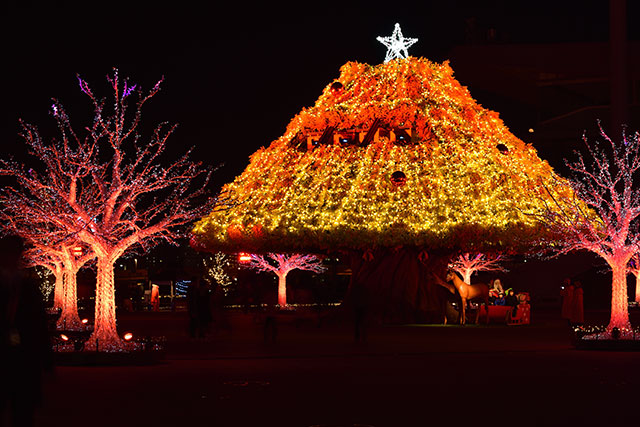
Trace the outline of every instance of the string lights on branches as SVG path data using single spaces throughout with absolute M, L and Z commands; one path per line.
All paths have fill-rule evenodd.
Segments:
M 568 182 L 557 182 L 552 186 L 545 186 L 548 196 L 542 209 L 533 214 L 556 238 L 540 240 L 540 247 L 554 254 L 562 254 L 580 250 L 593 252 L 605 260 L 612 272 L 612 285 L 611 314 L 606 333 L 610 335 L 612 330 L 631 330 L 628 310 L 627 275 L 630 260 L 640 251 L 640 187 L 638 183 L 640 168 L 640 134 L 629 135 L 625 131 L 619 141 L 614 141 L 600 128 L 601 141 L 592 142 L 583 137 L 585 153 L 576 152 L 577 160 L 566 163 L 573 176 Z M 564 191 L 568 185 L 570 191 Z
M 57 327 L 64 330 L 80 330 L 85 329 L 78 316 L 76 275 L 79 270 L 95 256 L 91 251 L 77 252 L 77 248 L 83 249 L 72 233 L 64 232 L 57 227 L 57 223 L 59 211 L 46 211 L 37 205 L 47 206 L 52 202 L 50 193 L 36 185 L 37 192 L 24 187 L 22 191 L 6 186 L 0 193 L 0 215 L 2 227 L 6 232 L 20 236 L 24 240 L 27 249 L 24 253 L 24 262 L 29 267 L 39 267 L 47 269 L 55 278 L 53 308 L 60 311 Z M 0 160 L 0 174 L 15 175 L 21 169 L 12 169 L 12 163 Z M 35 176 L 32 172 L 28 172 L 31 179 Z
M 23 136 L 30 151 L 42 166 L 40 170 L 30 169 L 14 162 L 3 162 L 3 173 L 17 177 L 20 187 L 10 190 L 53 226 L 51 231 L 65 239 L 74 238 L 95 255 L 97 264 L 94 331 L 84 347 L 89 350 L 120 351 L 127 348 L 116 330 L 114 262 L 135 244 L 145 250 L 163 241 L 174 244 L 184 236 L 185 226 L 217 206 L 217 199 L 206 195 L 211 169 L 189 159 L 189 152 L 164 164 L 161 157 L 176 126 L 160 123 L 149 137 L 140 136 L 142 107 L 159 92 L 162 80 L 145 94 L 140 87 L 120 78 L 117 71 L 107 78 L 111 88 L 111 104 L 97 96 L 86 81 L 78 77 L 79 88 L 90 100 L 95 115 L 82 136 L 75 131 L 63 106 L 55 99 L 51 110 L 59 128 L 59 137 L 49 142 L 42 138 L 35 126 L 23 123 Z
M 321 273 L 327 270 L 318 257 L 314 255 L 290 254 L 269 253 L 266 255 L 250 254 L 251 259 L 245 266 L 260 271 L 266 271 L 275 273 L 278 278 L 278 305 L 282 308 L 287 306 L 286 283 L 286 277 L 290 271 L 296 269 Z
M 544 192 L 540 183 L 550 183 L 558 178 L 548 163 L 539 158 L 535 149 L 511 134 L 497 114 L 481 107 L 455 78 L 448 63 L 436 64 L 422 58 L 410 57 L 401 61 L 392 61 L 374 66 L 351 62 L 344 65 L 337 80 L 341 83 L 339 92 L 333 89 L 335 81 L 331 81 L 313 106 L 304 109 L 291 120 L 283 136 L 253 154 L 245 171 L 222 190 L 238 207 L 212 213 L 197 223 L 193 230 L 193 247 L 209 250 L 246 251 L 257 246 L 260 250 L 290 252 L 310 249 L 416 246 L 434 248 L 448 247 L 454 242 L 464 251 L 496 252 L 532 239 L 540 230 L 538 222 L 521 212 L 534 210 L 543 203 L 534 195 Z M 344 144 L 333 134 L 354 136 Z M 403 133 L 410 136 L 401 142 L 398 137 Z
M 462 253 L 450 263 L 450 268 L 462 275 L 464 282 L 471 285 L 471 277 L 475 272 L 482 271 L 506 271 L 504 267 L 499 264 L 505 261 L 505 257 L 500 254 L 466 253 Z
M 405 39 L 398 27 L 389 41 L 388 61 L 374 66 L 351 61 L 342 66 L 338 77 L 330 80 L 314 105 L 303 109 L 291 120 L 283 136 L 253 154 L 245 171 L 223 187 L 224 194 L 236 204 L 229 209 L 209 214 L 194 225 L 192 243 L 198 250 L 263 253 L 341 251 L 351 254 L 352 288 L 377 299 L 377 307 L 389 306 L 389 313 L 417 313 L 436 299 L 432 277 L 444 273 L 454 251 L 488 253 L 525 250 L 538 234 L 544 232 L 537 220 L 522 213 L 536 209 L 543 203 L 534 196 L 544 191 L 541 185 L 559 179 L 549 164 L 539 158 L 535 149 L 509 132 L 497 113 L 483 108 L 455 78 L 449 63 L 437 64 L 426 59 L 407 56 L 406 47 L 415 40 Z M 428 268 L 434 275 L 417 273 Z

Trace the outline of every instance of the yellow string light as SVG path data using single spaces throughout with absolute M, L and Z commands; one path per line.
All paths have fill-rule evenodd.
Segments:
M 226 196 L 238 204 L 230 209 L 214 212 L 198 222 L 193 229 L 195 244 L 205 247 L 237 247 L 260 244 L 269 248 L 360 247 L 410 245 L 441 247 L 464 241 L 470 245 L 499 246 L 516 235 L 525 235 L 537 226 L 536 221 L 522 212 L 539 210 L 543 192 L 540 182 L 552 187 L 558 180 L 549 164 L 538 157 L 535 149 L 512 135 L 497 114 L 480 106 L 454 77 L 448 62 L 437 64 L 422 58 L 409 57 L 374 66 L 353 62 L 345 64 L 338 79 L 328 84 L 314 106 L 302 110 L 289 124 L 283 136 L 253 154 L 245 171 L 222 189 Z M 307 150 L 303 138 L 332 127 L 339 133 L 347 130 L 366 132 L 378 118 L 386 130 L 405 129 L 411 133 L 411 141 L 401 145 L 389 136 L 380 136 L 367 145 L 332 143 L 319 145 Z M 390 178 L 398 170 L 407 177 L 400 186 Z

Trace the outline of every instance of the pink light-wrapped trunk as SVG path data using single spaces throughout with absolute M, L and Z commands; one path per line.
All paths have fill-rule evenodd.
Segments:
M 287 274 L 285 272 L 284 274 L 280 273 L 278 275 L 278 304 L 280 307 L 284 307 L 287 305 L 286 282 L 286 278 Z
M 61 314 L 56 325 L 57 329 L 62 330 L 68 330 L 75 331 L 84 329 L 84 325 L 82 324 L 78 314 L 77 303 L 77 280 L 76 273 L 72 271 L 66 271 L 64 275 L 64 295 Z
M 111 352 L 116 351 L 120 351 L 124 349 L 124 343 L 118 335 L 116 325 L 116 314 L 115 293 L 113 261 L 108 257 L 97 257 L 97 279 L 95 303 L 95 310 L 94 331 L 85 345 L 85 349 Z
M 612 328 L 616 327 L 620 329 L 627 329 L 631 328 L 629 319 L 628 306 L 627 281 L 626 274 L 627 276 L 626 261 L 621 261 L 614 265 L 610 265 L 612 269 L 612 289 L 611 312 L 610 322 L 607 328 L 610 332 Z
M 472 271 L 469 269 L 468 269 L 464 271 L 463 278 L 464 282 L 468 284 L 471 284 L 471 279 Z
M 58 309 L 62 309 L 64 302 L 64 276 L 61 270 L 53 272 L 55 277 L 54 296 L 53 308 Z

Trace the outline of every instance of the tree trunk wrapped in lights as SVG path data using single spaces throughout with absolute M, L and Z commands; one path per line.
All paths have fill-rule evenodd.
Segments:
M 97 283 L 95 301 L 95 312 L 94 331 L 87 345 L 91 348 L 96 348 L 98 345 L 103 351 L 112 348 L 118 349 L 122 344 L 117 333 L 115 294 L 114 271 L 113 266 L 115 261 L 104 256 L 98 256 L 97 261 Z
M 248 267 L 261 271 L 269 271 L 275 273 L 278 278 L 278 304 L 281 308 L 287 306 L 286 281 L 286 277 L 290 271 L 296 269 L 318 273 L 322 273 L 326 270 L 319 258 L 314 255 L 290 254 L 278 254 L 270 253 L 265 256 L 254 254 L 249 255 L 251 258 L 249 262 Z
M 63 304 L 61 308 L 61 313 L 56 325 L 58 330 L 81 330 L 86 329 L 79 317 L 77 303 L 77 273 L 84 265 L 96 256 L 91 252 L 79 253 L 74 253 L 78 248 L 77 244 L 72 246 L 64 246 L 62 249 L 62 255 L 64 270 L 64 281 Z
M 50 267 L 47 265 L 43 265 L 48 268 L 55 277 L 54 294 L 53 309 L 62 309 L 64 301 L 64 273 L 62 267 L 60 263 L 56 263 L 56 264 Z
M 452 261 L 450 265 L 452 269 L 461 274 L 465 283 L 471 284 L 471 276 L 478 271 L 506 271 L 499 263 L 505 260 L 501 254 L 495 255 L 491 254 L 487 255 L 480 253 L 473 254 L 467 253 L 461 254 Z
M 616 327 L 622 331 L 629 331 L 631 327 L 628 310 L 627 275 L 626 262 L 613 259 L 611 261 L 607 261 L 612 270 L 612 288 L 611 311 L 611 316 L 607 330 L 611 330 L 612 328 Z
M 61 311 L 56 325 L 59 330 L 82 330 L 86 327 L 81 323 L 78 313 L 77 302 L 77 273 L 84 265 L 95 257 L 93 253 L 83 248 L 76 242 L 53 245 L 42 244 L 46 239 L 42 230 L 28 224 L 22 229 L 15 227 L 17 222 L 13 221 L 13 232 L 23 237 L 29 247 L 25 252 L 25 258 L 27 265 L 34 266 L 38 265 L 49 269 L 56 278 L 54 293 L 54 307 Z M 83 253 L 77 252 L 81 249 Z
M 630 260 L 640 251 L 640 187 L 638 183 L 640 167 L 640 136 L 637 132 L 631 137 L 624 132 L 620 142 L 613 142 L 601 128 L 602 145 L 590 142 L 584 137 L 585 154 L 577 152 L 577 160 L 567 164 L 573 175 L 569 183 L 576 196 L 569 198 L 557 192 L 558 187 L 547 189 L 553 201 L 535 216 L 557 236 L 554 240 L 541 242 L 542 246 L 556 253 L 566 253 L 578 250 L 585 250 L 597 254 L 606 261 L 612 272 L 611 317 L 606 331 L 609 335 L 613 328 L 629 332 L 630 326 L 628 307 L 627 282 L 626 277 Z
M 20 203 L 28 205 L 31 216 L 48 225 L 60 240 L 77 239 L 95 254 L 98 266 L 94 331 L 85 345 L 86 350 L 119 351 L 126 347 L 117 333 L 113 266 L 115 261 L 135 244 L 145 250 L 162 241 L 176 244 L 184 234 L 184 227 L 217 205 L 217 199 L 206 195 L 211 169 L 189 159 L 189 152 L 163 166 L 161 156 L 175 127 L 161 122 L 147 140 L 139 134 L 142 108 L 160 89 L 161 80 L 146 94 L 127 80 L 121 80 L 115 70 L 108 80 L 112 90 L 112 103 L 96 97 L 87 83 L 78 76 L 80 89 L 93 103 L 94 116 L 91 125 L 85 128 L 85 134 L 81 138 L 72 128 L 70 120 L 61 104 L 54 100 L 52 111 L 60 132 L 60 137 L 47 143 L 43 140 L 35 126 L 23 123 L 23 136 L 32 154 L 45 166 L 42 170 L 31 169 L 10 161 L 3 161 L 0 173 L 17 177 L 20 188 L 7 190 L 3 193 L 6 209 L 18 216 Z M 136 98 L 135 108 L 128 110 L 129 102 Z
M 497 114 L 480 106 L 454 77 L 448 63 L 436 64 L 422 58 L 409 57 L 374 66 L 352 62 L 344 65 L 338 78 L 328 84 L 314 105 L 301 111 L 289 124 L 283 136 L 253 154 L 245 171 L 222 189 L 236 207 L 206 215 L 193 229 L 192 246 L 203 250 L 305 252 L 343 250 L 355 252 L 353 258 L 361 268 L 373 268 L 381 262 L 374 257 L 384 257 L 390 262 L 380 267 L 418 273 L 422 261 L 399 255 L 402 251 L 427 261 L 436 256 L 450 257 L 455 252 L 501 251 L 507 248 L 521 249 L 541 232 L 537 220 L 524 214 L 544 205 L 535 195 L 542 192 L 544 182 L 550 185 L 559 179 L 547 162 L 540 159 L 533 147 L 512 135 Z M 414 307 L 439 305 L 415 303 L 424 294 L 441 288 L 429 278 L 401 281 L 399 274 L 389 286 L 402 288 L 392 292 L 393 296 L 405 295 L 399 303 Z M 358 273 L 354 264 L 351 286 L 387 289 L 387 284 L 377 282 L 377 277 Z
M 64 287 L 64 303 L 61 310 L 61 314 L 56 324 L 57 329 L 62 330 L 83 330 L 84 326 L 81 322 L 78 314 L 77 301 L 77 274 L 70 270 L 65 270 Z

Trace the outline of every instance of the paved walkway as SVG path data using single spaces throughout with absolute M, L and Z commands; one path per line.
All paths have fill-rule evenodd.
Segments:
M 121 329 L 129 328 L 142 335 L 164 331 L 168 339 L 166 361 L 160 365 L 136 367 L 58 367 L 55 379 L 46 383 L 45 405 L 37 415 L 40 426 L 264 426 L 424 426 L 429 425 L 554 426 L 640 426 L 636 405 L 640 374 L 638 353 L 577 351 L 570 344 L 570 331 L 553 312 L 534 313 L 534 323 L 529 326 L 387 326 L 371 328 L 367 343 L 354 343 L 351 325 L 329 324 L 320 327 L 310 323 L 281 325 L 275 342 L 265 343 L 262 326 L 246 316 L 235 316 L 231 331 L 216 331 L 202 341 L 186 338 L 186 316 L 167 313 L 148 313 L 120 317 Z M 607 312 L 587 313 L 592 319 L 606 318 Z
M 572 332 L 554 308 L 541 311 L 534 311 L 531 325 L 508 326 L 497 323 L 461 326 L 455 325 L 369 325 L 366 342 L 354 342 L 353 322 L 349 319 L 335 320 L 330 317 L 319 324 L 317 319 L 304 318 L 298 321 L 285 317 L 278 320 L 275 339 L 271 330 L 266 330 L 261 317 L 232 310 L 227 315 L 227 328 L 215 324 L 204 338 L 193 339 L 188 337 L 186 313 L 173 313 L 169 312 L 124 314 L 119 317 L 119 327 L 121 331 L 132 331 L 137 337 L 163 335 L 167 338 L 166 357 L 170 359 L 198 359 L 276 357 L 309 357 L 342 354 L 420 354 L 434 352 L 528 351 L 572 349 Z M 606 324 L 609 313 L 605 311 L 587 312 L 587 324 Z M 640 311 L 633 311 L 631 320 L 640 324 Z

